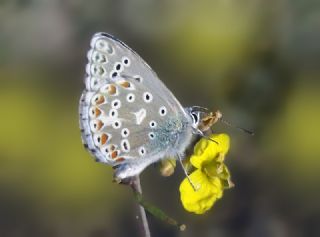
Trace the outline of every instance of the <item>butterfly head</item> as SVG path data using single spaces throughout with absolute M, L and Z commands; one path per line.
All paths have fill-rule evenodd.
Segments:
M 199 131 L 204 132 L 210 129 L 215 123 L 221 119 L 222 115 L 220 111 L 212 112 L 211 112 L 206 108 L 198 106 L 193 106 L 186 109 L 187 113 L 189 114 L 192 119 L 192 127 L 193 127 L 195 131 Z

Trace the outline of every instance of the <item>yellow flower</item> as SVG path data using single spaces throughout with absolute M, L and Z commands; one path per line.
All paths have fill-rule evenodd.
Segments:
M 198 214 L 202 214 L 209 210 L 213 206 L 217 199 L 221 198 L 223 194 L 223 189 L 230 188 L 234 185 L 231 181 L 229 171 L 223 162 L 226 154 L 228 152 L 230 140 L 228 135 L 224 134 L 215 134 L 210 136 L 211 139 L 217 142 L 216 143 L 207 139 L 203 138 L 196 144 L 193 155 L 190 158 L 190 163 L 197 169 L 189 175 L 192 182 L 196 187 L 195 191 L 186 177 L 180 185 L 180 192 L 182 204 L 187 211 Z

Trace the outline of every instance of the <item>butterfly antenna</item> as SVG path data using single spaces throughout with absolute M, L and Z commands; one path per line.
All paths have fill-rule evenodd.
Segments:
M 240 127 L 233 125 L 229 122 L 221 118 L 220 117 L 220 121 L 226 125 L 230 127 L 232 127 L 244 132 L 248 134 L 253 136 L 255 133 L 253 131 Z
M 198 186 L 197 188 L 196 186 L 192 181 L 190 178 L 190 177 L 187 172 L 183 164 L 182 159 L 180 155 L 178 155 L 179 161 L 184 172 L 186 177 L 187 177 L 188 180 L 190 184 L 195 192 L 198 190 Z
M 192 106 L 192 110 L 195 111 L 203 112 L 204 113 L 208 111 L 208 109 L 204 107 L 200 106 Z

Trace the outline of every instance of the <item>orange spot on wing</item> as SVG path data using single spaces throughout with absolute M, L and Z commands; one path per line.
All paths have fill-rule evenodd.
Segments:
M 111 84 L 111 86 L 110 84 L 108 88 L 108 92 L 111 96 L 112 95 L 116 94 L 117 90 L 117 89 L 115 85 Z
M 95 101 L 96 106 L 97 105 L 101 104 L 105 102 L 105 97 L 101 95 L 100 96 L 99 95 Z
M 97 116 L 97 117 L 102 113 L 100 109 L 96 108 L 95 107 L 94 113 L 95 111 L 95 116 Z
M 125 160 L 125 158 L 124 157 L 120 157 L 115 160 L 117 162 L 121 162 Z
M 113 151 L 111 154 L 111 158 L 113 159 L 117 158 L 118 154 L 118 151 Z
M 103 127 L 104 123 L 100 120 L 97 120 L 97 125 L 96 129 L 99 130 Z
M 108 140 L 109 139 L 107 135 L 106 134 L 102 134 L 101 137 L 101 145 L 104 145 Z
M 132 85 L 127 81 L 123 81 L 119 83 L 122 87 L 127 88 L 128 88 Z

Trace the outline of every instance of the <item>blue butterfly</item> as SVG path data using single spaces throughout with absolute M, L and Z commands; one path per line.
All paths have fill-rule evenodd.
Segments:
M 115 170 L 115 177 L 120 180 L 140 174 L 150 164 L 169 157 L 175 157 L 181 161 L 185 155 L 185 151 L 197 135 L 203 135 L 198 126 L 202 115 L 201 108 L 196 106 L 184 108 L 166 86 L 161 82 L 156 74 L 146 62 L 136 53 L 125 44 L 111 35 L 104 33 L 96 33 L 91 40 L 91 48 L 87 55 L 89 61 L 86 67 L 85 89 L 82 94 L 80 102 L 80 125 L 82 133 L 82 139 L 85 146 L 98 161 L 113 166 Z

